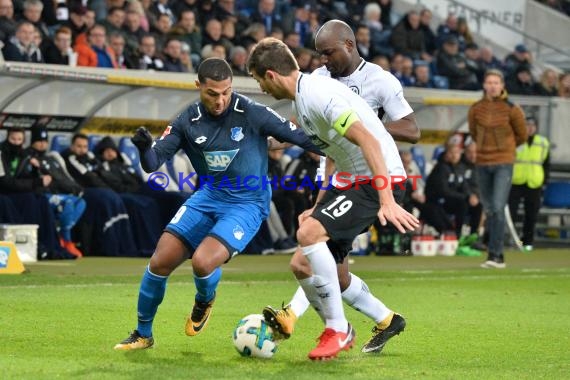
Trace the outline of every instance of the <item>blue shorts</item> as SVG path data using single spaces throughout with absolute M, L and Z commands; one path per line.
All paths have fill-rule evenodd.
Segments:
M 164 230 L 173 234 L 183 241 L 186 246 L 192 251 L 196 249 L 206 236 L 212 236 L 221 242 L 228 250 L 231 257 L 243 251 L 256 234 L 262 222 L 267 218 L 269 205 L 265 205 L 261 202 L 223 202 L 210 196 L 208 191 L 199 191 L 187 199 Z

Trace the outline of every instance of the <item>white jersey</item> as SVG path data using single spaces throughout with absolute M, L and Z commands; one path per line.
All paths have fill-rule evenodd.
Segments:
M 334 159 L 337 172 L 347 172 L 353 175 L 373 175 L 361 151 L 360 147 L 352 143 L 333 128 L 334 124 L 342 123 L 341 117 L 351 112 L 355 112 L 367 130 L 379 141 L 388 172 L 389 177 L 398 176 L 402 179 L 407 178 L 401 161 L 397 147 L 392 137 L 387 131 L 379 118 L 365 100 L 338 81 L 333 79 L 322 76 L 300 74 L 297 83 L 294 107 L 298 122 L 305 132 L 311 139 L 325 154 Z
M 365 100 L 377 115 L 379 110 L 383 110 L 391 120 L 398 120 L 414 112 L 404 96 L 402 85 L 394 75 L 375 64 L 366 61 L 362 59 L 360 64 L 353 73 L 345 77 L 334 78 L 345 85 Z M 331 75 L 326 66 L 322 66 L 313 71 L 312 75 L 317 75 L 330 77 Z M 325 158 L 321 157 L 320 166 L 316 173 L 317 179 L 323 178 L 325 169 Z

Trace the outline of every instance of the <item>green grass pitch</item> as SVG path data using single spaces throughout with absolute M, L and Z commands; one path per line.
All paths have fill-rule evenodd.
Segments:
M 231 334 L 239 319 L 247 314 L 259 313 L 266 304 L 277 306 L 289 300 L 296 288 L 296 283 L 288 269 L 288 256 L 238 256 L 226 265 L 209 325 L 201 335 L 191 338 L 184 336 L 184 321 L 193 304 L 194 290 L 190 262 L 180 267 L 169 280 L 166 296 L 155 320 L 155 348 L 138 352 L 116 352 L 111 348 L 136 326 L 136 300 L 140 278 L 147 263 L 147 259 L 87 258 L 76 261 L 42 262 L 28 265 L 26 274 L 0 276 L 0 379 L 330 379 L 570 379 L 570 249 L 542 249 L 529 254 L 507 251 L 508 268 L 504 270 L 479 269 L 482 258 L 450 257 L 355 257 L 351 269 L 367 282 L 371 290 L 389 306 L 406 317 L 408 324 L 404 333 L 390 341 L 380 355 L 362 354 L 359 347 L 368 339 L 373 323 L 347 306 L 346 314 L 358 333 L 355 349 L 340 354 L 336 361 L 312 362 L 306 358 L 324 327 L 312 309 L 300 320 L 291 339 L 282 342 L 275 356 L 269 360 L 241 358 L 232 346 Z

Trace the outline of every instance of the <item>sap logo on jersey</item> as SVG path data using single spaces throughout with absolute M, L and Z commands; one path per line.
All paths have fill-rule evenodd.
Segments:
M 239 151 L 239 149 L 234 149 L 236 150 L 224 151 L 204 152 L 205 157 L 209 170 L 214 171 L 225 171 L 236 155 Z

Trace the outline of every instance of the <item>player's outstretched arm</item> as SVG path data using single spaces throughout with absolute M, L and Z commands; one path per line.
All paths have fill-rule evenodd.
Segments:
M 357 119 L 351 123 L 350 127 L 344 131 L 344 137 L 360 147 L 365 158 L 372 172 L 373 176 L 377 178 L 375 186 L 378 190 L 380 202 L 380 208 L 378 215 L 381 224 L 384 225 L 389 221 L 402 233 L 408 231 L 412 231 L 419 227 L 419 222 L 415 216 L 405 210 L 397 204 L 393 196 L 391 185 L 391 180 L 388 174 L 386 165 L 382 154 L 382 150 L 379 142 L 364 126 L 361 121 Z

